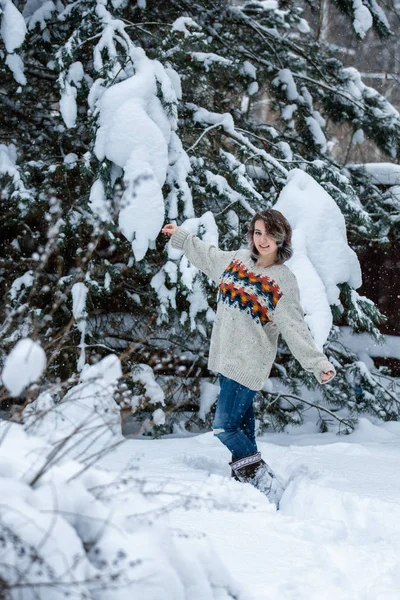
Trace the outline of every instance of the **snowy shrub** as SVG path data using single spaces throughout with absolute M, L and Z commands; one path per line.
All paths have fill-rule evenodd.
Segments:
M 245 598 L 205 539 L 165 527 L 152 518 L 148 496 L 155 493 L 146 490 L 146 472 L 141 472 L 136 461 L 130 470 L 120 473 L 102 470 L 95 466 L 101 459 L 126 442 L 122 436 L 120 412 L 114 397 L 123 372 L 117 355 L 108 355 L 96 364 L 83 366 L 78 382 L 53 387 L 41 393 L 23 409 L 20 415 L 21 424 L 0 420 L 0 484 L 3 500 L 0 510 L 0 589 L 2 597 L 51 600 L 73 596 L 99 600 L 136 598 L 145 600 L 197 598 L 201 600 L 216 600 L 220 598 Z M 2 375 L 4 383 L 14 395 L 40 378 L 46 361 L 44 351 L 38 344 L 27 338 L 19 342 L 6 360 Z M 164 395 L 147 364 L 135 370 L 134 378 L 141 381 L 153 406 L 164 402 Z M 165 417 L 162 408 L 156 408 L 148 425 L 164 423 Z M 184 506 L 190 499 L 190 494 L 178 501 Z M 135 408 L 140 398 L 131 397 L 131 406 Z M 157 486 L 157 494 L 163 493 L 163 486 Z M 145 508 L 149 516 L 140 517 Z
M 201 600 L 237 599 L 249 600 L 249 596 L 240 589 L 214 552 L 206 538 L 177 531 L 140 516 L 145 507 L 149 505 L 143 485 L 143 475 L 135 468 L 122 474 L 98 469 L 72 458 L 74 449 L 57 456 L 52 445 L 42 438 L 54 439 L 54 423 L 47 421 L 48 433 L 47 437 L 42 426 L 41 437 L 26 435 L 22 425 L 1 421 L 0 426 L 0 484 L 3 500 L 0 510 L 0 589 L 3 598 L 54 600 L 71 597 L 99 600 L 122 600 L 134 598 L 138 600 L 185 600 L 189 598 Z M 92 452 L 102 453 L 103 447 L 101 440 L 92 441 Z

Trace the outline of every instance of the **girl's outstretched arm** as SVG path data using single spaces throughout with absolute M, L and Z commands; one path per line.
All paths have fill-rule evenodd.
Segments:
M 326 383 L 334 377 L 336 373 L 334 366 L 330 363 L 326 357 L 316 346 L 309 329 L 304 319 L 303 310 L 300 303 L 300 297 L 297 282 L 294 282 L 279 301 L 273 313 L 273 321 L 286 342 L 291 352 L 305 370 L 312 372 L 320 383 Z
M 221 275 L 235 255 L 237 251 L 224 251 L 212 244 L 208 244 L 193 234 L 184 229 L 173 224 L 166 224 L 162 230 L 164 234 L 171 237 L 171 243 L 172 247 L 183 251 L 185 255 L 192 264 L 217 283 Z

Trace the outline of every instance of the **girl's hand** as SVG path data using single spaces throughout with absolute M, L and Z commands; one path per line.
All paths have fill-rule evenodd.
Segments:
M 162 232 L 164 235 L 171 236 L 178 227 L 176 224 L 168 224 L 163 227 Z
M 334 373 L 333 371 L 329 371 L 327 372 L 323 372 L 321 376 L 321 378 L 322 382 L 326 382 L 330 380 L 334 375 Z

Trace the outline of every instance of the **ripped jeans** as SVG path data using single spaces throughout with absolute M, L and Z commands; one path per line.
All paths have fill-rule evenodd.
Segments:
M 253 405 L 253 401 L 257 392 L 246 387 L 218 373 L 220 388 L 220 393 L 217 403 L 215 416 L 212 427 L 214 434 L 230 451 L 234 460 L 257 453 L 257 448 L 255 434 L 255 421 Z

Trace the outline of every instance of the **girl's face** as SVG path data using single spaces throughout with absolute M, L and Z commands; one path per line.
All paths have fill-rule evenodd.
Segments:
M 259 254 L 260 258 L 264 259 L 267 262 L 273 262 L 277 259 L 278 247 L 277 242 L 272 238 L 268 234 L 263 220 L 260 219 L 256 221 L 255 226 L 253 237 L 253 241 L 256 248 Z M 265 259 L 269 259 L 268 261 Z

